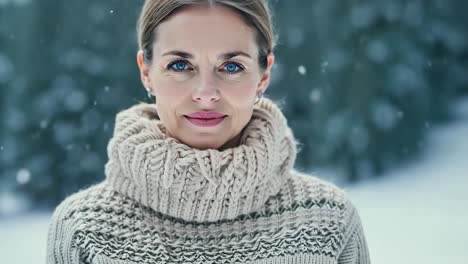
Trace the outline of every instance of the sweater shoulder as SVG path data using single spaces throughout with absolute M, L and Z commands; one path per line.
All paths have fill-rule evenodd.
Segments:
M 352 227 L 357 214 L 357 210 L 349 195 L 345 190 L 330 182 L 319 178 L 317 176 L 304 173 L 292 169 L 290 177 L 277 195 L 270 197 L 266 204 L 266 211 L 286 212 L 294 214 L 300 213 L 307 216 L 311 221 L 320 222 L 327 222 L 338 225 L 344 230 Z
M 352 203 L 350 197 L 343 188 L 338 187 L 337 185 L 329 181 L 322 179 L 315 175 L 293 170 L 292 173 L 292 177 L 288 180 L 289 187 L 294 187 L 293 197 L 298 201 L 303 200 L 317 199 L 336 202 L 345 206 L 352 206 Z
M 101 215 L 101 212 L 113 207 L 116 207 L 125 198 L 110 188 L 105 181 L 84 188 L 70 195 L 66 198 L 55 208 L 51 218 L 50 225 L 67 224 L 72 229 L 76 231 L 78 230 L 82 230 L 85 222 L 89 222 L 89 219 L 93 219 L 97 220 L 97 216 Z
M 84 217 L 86 214 L 83 209 L 91 206 L 97 199 L 95 198 L 102 194 L 105 189 L 102 183 L 100 183 L 81 190 L 65 198 L 54 210 L 49 222 L 47 238 L 47 263 L 81 263 L 80 259 L 82 255 L 77 244 L 86 228 Z

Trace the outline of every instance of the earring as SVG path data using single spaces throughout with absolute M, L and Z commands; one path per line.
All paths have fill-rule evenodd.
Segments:
M 255 104 L 258 103 L 263 96 L 265 94 L 263 92 L 259 92 L 256 99 Z
M 151 89 L 146 88 L 148 98 L 152 99 L 151 98 L 152 95 L 151 94 Z

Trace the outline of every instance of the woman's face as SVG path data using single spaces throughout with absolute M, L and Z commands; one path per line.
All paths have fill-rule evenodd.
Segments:
M 222 149 L 238 145 L 241 131 L 251 118 L 256 95 L 267 88 L 270 76 L 270 70 L 274 59 L 272 53 L 268 56 L 266 70 L 261 69 L 258 60 L 259 52 L 255 38 L 255 32 L 243 20 L 241 16 L 231 9 L 220 6 L 212 7 L 190 7 L 177 12 L 159 25 L 153 47 L 153 59 L 150 65 L 143 63 L 142 51 L 138 52 L 137 59 L 144 88 L 149 88 L 157 99 L 157 111 L 169 135 L 190 146 L 199 149 Z M 187 117 L 196 112 L 218 112 L 226 117 L 209 121 Z

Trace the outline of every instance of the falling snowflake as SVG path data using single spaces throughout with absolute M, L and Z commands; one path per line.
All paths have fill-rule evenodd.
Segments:
M 325 73 L 327 68 L 329 64 L 329 63 L 328 61 L 324 61 L 320 66 L 322 74 L 323 73 Z
M 46 120 L 42 120 L 40 123 L 40 128 L 42 129 L 46 129 L 48 126 L 48 121 Z
M 30 170 L 24 169 L 20 169 L 17 174 L 16 178 L 18 183 L 21 184 L 25 184 L 29 182 L 30 180 L 31 175 L 29 171 Z
M 302 75 L 305 75 L 307 70 L 305 66 L 304 65 L 300 65 L 298 68 L 298 72 Z
M 320 101 L 321 100 L 321 96 L 322 96 L 321 92 L 319 88 L 316 88 L 311 91 L 309 96 L 311 101 L 315 103 Z

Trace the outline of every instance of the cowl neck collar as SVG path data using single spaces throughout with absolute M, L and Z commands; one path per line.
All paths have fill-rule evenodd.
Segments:
M 278 106 L 268 98 L 262 98 L 254 107 L 252 117 L 242 132 L 239 145 L 221 151 L 214 149 L 200 150 L 184 144 L 174 138 L 167 136 L 165 128 L 160 119 L 154 104 L 140 103 L 118 113 L 116 119 L 114 133 L 107 147 L 109 159 L 105 166 L 106 179 L 115 190 L 158 212 L 188 221 L 200 222 L 234 218 L 242 214 L 246 214 L 259 210 L 270 196 L 277 194 L 288 178 L 296 158 L 296 142 L 284 116 Z

